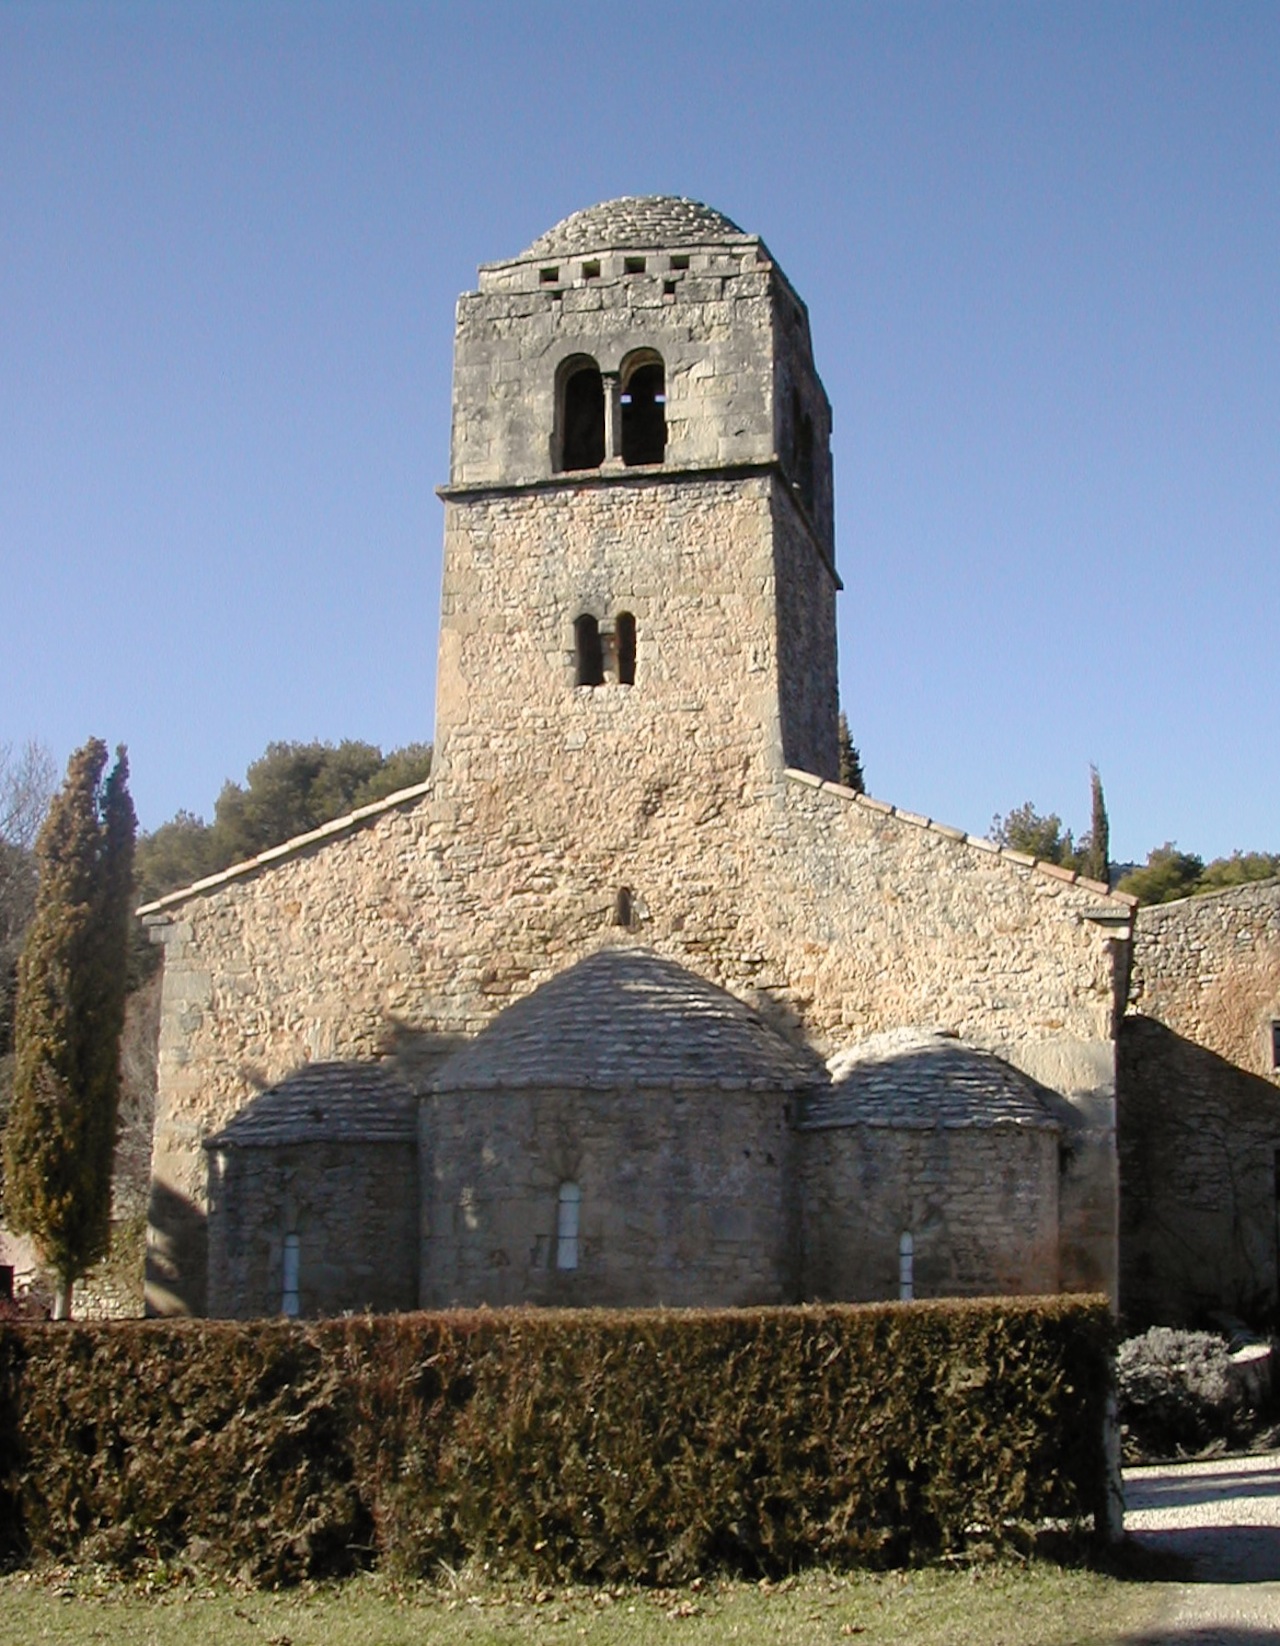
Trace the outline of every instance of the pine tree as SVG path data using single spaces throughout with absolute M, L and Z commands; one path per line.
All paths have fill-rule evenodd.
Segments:
M 108 750 L 95 738 L 71 757 L 64 787 L 51 806 L 35 847 L 39 878 L 36 908 L 19 963 L 14 1099 L 5 1136 L 7 1221 L 15 1230 L 33 1235 L 56 1279 L 55 1318 L 69 1316 L 72 1285 L 108 1248 L 112 1165 L 119 1091 L 119 1044 L 124 1018 L 127 956 L 136 819 L 127 786 L 128 766 L 123 747 L 104 781 Z
M 846 715 L 842 710 L 838 715 L 839 782 L 859 794 L 866 793 L 865 780 L 858 749 L 853 745 Z

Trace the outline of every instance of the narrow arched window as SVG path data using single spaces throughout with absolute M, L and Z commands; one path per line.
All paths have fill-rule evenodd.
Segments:
M 635 683 L 636 660 L 636 621 L 631 613 L 619 613 L 615 621 L 615 640 L 617 667 L 617 676 L 619 684 L 630 686 Z
M 579 1266 L 579 1241 L 581 1190 L 577 1183 L 567 1181 L 560 1184 L 558 1195 L 557 1220 L 557 1269 L 572 1270 Z
M 283 1243 L 282 1264 L 283 1273 L 281 1313 L 289 1318 L 297 1317 L 300 1312 L 299 1290 L 300 1268 L 300 1236 L 296 1233 L 285 1234 Z
M 596 687 L 604 683 L 603 648 L 597 619 L 589 614 L 584 614 L 575 619 L 576 685 Z
M 900 1235 L 899 1248 L 899 1300 L 910 1301 L 914 1299 L 914 1239 L 911 1231 L 905 1231 Z
M 556 470 L 569 471 L 597 468 L 603 463 L 605 452 L 605 402 L 602 376 L 594 360 L 584 355 L 571 359 L 562 369 L 558 399 L 559 422 Z
M 667 433 L 665 411 L 666 400 L 664 367 L 660 358 L 647 351 L 623 377 L 621 399 L 621 436 L 623 461 L 630 466 L 661 463 L 664 459 Z

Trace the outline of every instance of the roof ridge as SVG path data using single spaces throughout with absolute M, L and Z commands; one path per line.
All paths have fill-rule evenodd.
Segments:
M 818 789 L 882 815 L 891 816 L 903 822 L 928 831 L 1051 878 L 1098 894 L 1131 909 L 1138 907 L 1139 900 L 1131 894 L 1122 893 L 1105 884 L 1058 865 L 939 822 L 796 768 L 784 768 L 784 775 L 788 780 Z
M 193 896 L 215 888 L 304 849 L 346 832 L 395 807 L 425 794 L 432 784 L 433 777 L 424 780 L 327 822 L 312 830 L 265 849 L 260 853 L 173 891 L 138 908 L 135 912 L 139 918 L 156 914 Z

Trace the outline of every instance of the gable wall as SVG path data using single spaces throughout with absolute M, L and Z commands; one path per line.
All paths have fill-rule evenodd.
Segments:
M 166 946 L 150 1270 L 152 1308 L 203 1310 L 205 1166 L 199 1141 L 231 1118 L 256 1091 L 306 1061 L 400 1051 L 412 1076 L 516 996 L 604 943 L 638 941 L 751 1001 L 782 1030 L 827 1052 L 871 1032 L 904 1024 L 940 1023 L 997 1052 L 1069 1098 L 1080 1136 L 1063 1192 L 1064 1285 L 1109 1284 L 1114 1274 L 1114 1171 L 1110 1156 L 1115 945 L 1081 916 L 1098 895 L 999 860 L 960 841 L 739 761 L 665 789 L 654 770 L 632 772 L 605 748 L 561 749 L 559 778 L 470 785 L 460 803 L 447 780 L 351 832 L 176 905 L 161 932 Z M 617 885 L 633 887 L 638 914 L 633 932 L 612 925 Z

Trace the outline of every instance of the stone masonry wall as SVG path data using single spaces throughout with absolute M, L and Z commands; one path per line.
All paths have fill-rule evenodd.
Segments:
M 425 1163 L 423 1273 L 425 1306 L 504 1304 L 731 1306 L 792 1301 L 797 1293 L 788 1209 L 790 1143 L 783 1098 L 777 1093 L 629 1089 L 436 1095 L 424 1105 L 421 1147 Z M 576 1270 L 557 1268 L 558 1187 L 567 1181 L 581 1188 L 580 1259 Z
M 855 1126 L 801 1132 L 803 1260 L 807 1297 L 819 1300 L 870 1301 L 898 1296 L 900 1236 L 907 1231 L 914 1237 L 914 1296 L 1048 1294 L 1059 1290 L 1058 1141 L 1053 1131 L 1013 1127 L 916 1130 Z
M 782 1030 L 825 1053 L 882 1028 L 936 1023 L 996 1052 L 1069 1099 L 1075 1161 L 1063 1184 L 1064 1285 L 1108 1285 L 1114 1281 L 1114 1166 L 1109 1166 L 1114 1082 L 1111 1032 L 1118 946 L 1087 919 L 1100 894 L 839 791 L 761 772 L 745 759 L 698 785 L 691 776 L 667 789 L 653 770 L 631 773 L 605 714 L 589 762 L 570 749 L 531 782 L 517 773 L 505 791 L 477 785 L 456 798 L 444 780 L 354 826 L 192 896 L 170 899 L 159 931 L 166 945 L 159 1112 L 155 1142 L 150 1297 L 153 1309 L 203 1308 L 204 1137 L 228 1121 L 258 1089 L 308 1060 L 371 1056 L 390 1046 L 420 1069 L 516 996 L 604 943 L 639 941 L 751 1001 Z M 617 885 L 634 887 L 638 929 L 630 933 L 612 925 Z
M 1280 1017 L 1280 882 L 1271 880 L 1139 911 L 1130 1002 L 1120 1041 L 1119 1151 L 1125 1194 L 1121 1204 L 1122 1249 L 1121 1304 L 1129 1323 L 1203 1323 L 1217 1310 L 1259 1321 L 1273 1320 L 1280 1298 L 1277 1276 L 1277 1187 L 1280 1182 L 1280 1073 L 1273 1065 L 1271 1022 Z
M 419 1193 L 416 1151 L 412 1142 L 363 1144 L 341 1141 L 305 1145 L 230 1149 L 217 1154 L 210 1167 L 220 1215 L 210 1224 L 221 1246 L 213 1254 L 208 1312 L 225 1318 L 249 1318 L 281 1312 L 284 1236 L 290 1232 L 299 1235 L 299 1300 L 301 1315 L 333 1313 L 352 1308 L 387 1311 L 416 1308 Z
M 1183 1037 L 1199 1043 L 1240 1068 L 1280 1085 L 1280 1074 L 1272 1055 L 1271 1021 L 1280 1017 L 1280 880 L 1271 880 L 1143 909 L 1137 926 L 1130 1000 L 1133 1012 L 1156 1020 Z

